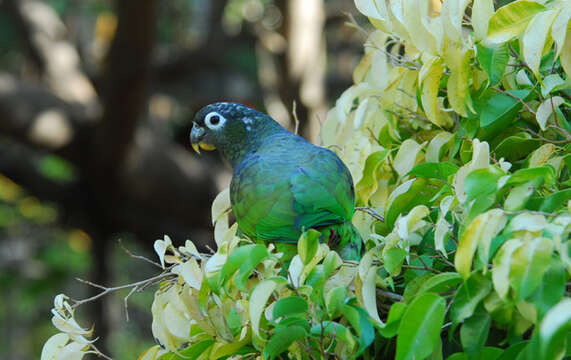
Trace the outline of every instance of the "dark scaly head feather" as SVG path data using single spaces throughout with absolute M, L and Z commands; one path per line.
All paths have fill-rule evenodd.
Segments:
M 208 105 L 201 109 L 195 116 L 190 138 L 196 151 L 199 147 L 206 150 L 218 149 L 227 160 L 234 166 L 238 164 L 243 159 L 245 155 L 255 150 L 266 138 L 272 134 L 286 130 L 266 114 L 241 104 L 226 102 L 221 102 Z

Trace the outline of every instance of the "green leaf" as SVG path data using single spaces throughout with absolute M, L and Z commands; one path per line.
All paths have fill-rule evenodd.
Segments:
M 224 279 L 231 277 L 240 267 L 243 263 L 244 259 L 248 258 L 254 247 L 259 246 L 264 246 L 260 245 L 249 244 L 249 245 L 240 246 L 233 251 L 232 252 L 225 263 L 222 268 L 221 273 Z
M 366 205 L 370 197 L 376 190 L 378 186 L 378 178 L 380 174 L 380 170 L 387 156 L 391 152 L 388 150 L 382 150 L 373 153 L 368 156 L 365 162 L 365 166 L 363 172 L 363 176 L 356 186 L 355 189 L 357 196 L 357 201 L 359 204 Z
M 530 1 L 520 0 L 501 7 L 490 17 L 487 40 L 496 43 L 502 43 L 522 34 L 530 21 L 540 12 L 546 9 L 546 7 L 535 1 Z
M 273 278 L 271 279 L 264 280 L 257 284 L 250 294 L 249 307 L 249 312 L 252 329 L 254 335 L 259 337 L 260 335 L 259 329 L 261 316 L 264 311 L 267 301 L 273 292 L 280 287 L 287 284 L 287 280 L 283 278 Z
M 317 252 L 319 245 L 319 240 L 321 233 L 314 229 L 309 229 L 302 234 L 297 244 L 298 252 L 303 263 L 305 265 L 309 264 L 314 257 Z
M 289 316 L 294 315 L 301 314 L 305 313 L 308 309 L 308 305 L 306 300 L 298 296 L 292 296 L 288 297 L 282 298 L 275 303 L 273 310 L 273 320 L 277 320 L 279 318 L 283 316 Z
M 571 201 L 571 189 L 566 189 L 554 193 L 548 196 L 542 201 L 539 211 L 548 212 L 556 212 L 560 209 L 565 207 L 570 199 Z
M 527 346 L 528 342 L 526 341 L 522 341 L 512 345 L 505 350 L 497 360 L 510 360 L 517 359 L 517 357 L 526 346 Z
M 540 185 L 539 182 L 543 182 L 542 178 L 537 178 L 526 183 L 516 186 L 511 190 L 506 199 L 504 203 L 504 209 L 508 211 L 516 211 L 520 210 L 524 208 L 528 201 L 534 193 L 536 188 Z
M 391 248 L 384 254 L 383 259 L 384 266 L 387 271 L 390 274 L 394 276 L 399 274 L 404 260 L 408 254 L 407 251 L 400 248 Z
M 38 164 L 39 171 L 47 178 L 56 182 L 65 183 L 73 181 L 77 179 L 77 174 L 75 168 L 67 161 L 63 159 L 58 156 L 52 155 L 49 155 L 42 157 Z
M 478 272 L 474 272 L 460 287 L 455 294 L 450 311 L 451 320 L 456 324 L 460 323 L 473 314 L 477 306 L 488 294 L 491 291 L 492 285 L 491 281 Z
M 385 326 L 379 329 L 379 332 L 383 337 L 388 338 L 394 337 L 397 334 L 400 322 L 407 308 L 407 304 L 402 302 L 396 302 L 391 305 L 388 316 Z
M 328 291 L 325 297 L 325 301 L 326 307 L 328 312 L 332 317 L 340 313 L 345 301 L 347 289 L 343 286 L 339 286 Z
M 553 246 L 552 241 L 546 238 L 534 238 L 524 242 L 523 246 L 519 247 L 512 255 L 511 266 L 509 276 L 511 286 L 516 292 L 516 300 L 525 299 L 534 292 L 539 285 L 544 274 L 547 270 L 550 263 Z
M 302 327 L 298 326 L 290 326 L 286 327 L 278 327 L 275 331 L 268 342 L 265 346 L 263 352 L 264 358 L 269 359 L 273 358 L 277 356 L 288 349 L 289 346 L 296 340 L 304 338 L 308 335 L 306 330 Z
M 502 174 L 489 168 L 485 168 L 483 169 L 477 169 L 469 173 L 466 178 L 464 184 L 464 189 L 467 195 L 467 200 L 469 201 L 481 196 L 493 193 L 497 190 L 497 183 Z
M 314 336 L 321 336 L 322 333 L 325 336 L 337 338 L 346 343 L 351 350 L 353 348 L 356 342 L 355 337 L 351 333 L 349 329 L 342 325 L 336 322 L 330 321 L 323 321 L 323 322 L 312 327 L 310 333 Z
M 513 253 L 523 245 L 523 241 L 516 238 L 507 241 L 503 244 L 493 259 L 492 278 L 495 290 L 500 298 L 505 299 L 508 293 L 510 284 L 509 279 Z
M 475 313 L 470 317 L 465 320 L 460 330 L 460 338 L 464 350 L 471 358 L 480 353 L 486 342 L 490 330 L 491 322 L 491 316 L 484 310 Z
M 369 315 L 365 310 L 360 307 L 351 305 L 343 305 L 343 314 L 347 319 L 353 328 L 355 329 L 359 336 L 359 347 L 357 351 L 358 352 L 353 355 L 353 359 L 357 357 L 373 342 L 375 333 L 373 325 L 369 319 Z
M 415 299 L 406 310 L 400 322 L 398 332 L 397 343 L 396 360 L 406 360 L 421 359 L 426 357 L 432 353 L 438 342 L 444 318 L 446 303 L 443 297 L 430 293 L 424 293 Z
M 409 173 L 418 177 L 429 178 L 433 178 L 445 180 L 451 175 L 455 174 L 458 171 L 459 167 L 454 164 L 450 162 L 427 162 L 415 166 Z
M 175 360 L 192 359 L 196 359 L 210 347 L 216 340 L 203 340 L 184 349 L 180 351 L 180 356 L 173 354 L 166 354 L 159 359 L 163 360 Z
M 242 264 L 234 280 L 237 289 L 243 291 L 247 291 L 246 287 L 246 283 L 251 274 L 256 267 L 265 259 L 269 256 L 267 249 L 264 245 L 256 244 L 252 249 L 248 255 L 248 257 L 242 260 Z
M 505 131 L 512 123 L 523 106 L 517 98 L 527 101 L 534 95 L 530 89 L 518 90 L 506 90 L 512 96 L 490 90 L 485 91 L 482 97 L 475 99 L 474 104 L 479 115 L 481 128 L 477 137 L 483 140 L 491 138 L 501 131 Z
M 571 298 L 564 298 L 556 305 L 550 309 L 541 322 L 539 329 L 540 357 L 535 358 L 548 359 L 561 359 L 565 354 L 567 337 L 571 329 Z
M 494 151 L 497 159 L 502 158 L 502 157 L 511 162 L 514 162 L 527 156 L 541 145 L 541 140 L 532 138 L 528 133 L 520 133 L 503 139 Z
M 441 273 L 433 276 L 427 279 L 420 287 L 417 293 L 419 295 L 425 292 L 429 292 L 438 293 L 451 291 L 453 289 L 462 281 L 462 277 L 458 273 L 454 272 L 449 272 L 445 273 Z
M 539 320 L 549 311 L 549 309 L 561 300 L 565 293 L 565 285 L 566 277 L 565 268 L 560 259 L 552 258 L 548 269 L 545 273 L 538 287 L 529 299 L 530 302 L 534 304 L 538 312 Z
M 550 186 L 554 183 L 555 179 L 555 171 L 553 167 L 549 165 L 546 165 L 539 167 L 522 169 L 517 171 L 512 175 L 510 177 L 504 186 L 513 185 L 524 183 L 537 178 L 542 178 L 546 186 Z
M 487 47 L 479 43 L 477 45 L 477 59 L 480 64 L 489 77 L 490 82 L 489 86 L 494 86 L 502 80 L 509 58 L 509 52 L 507 42 L 496 47 Z
M 435 275 L 431 273 L 427 273 L 420 276 L 415 277 L 407 283 L 403 294 L 403 298 L 405 302 L 409 302 L 414 299 L 418 292 L 421 288 L 423 284 Z
M 428 204 L 429 200 L 437 193 L 442 184 L 436 180 L 428 180 L 421 178 L 409 180 L 399 186 L 392 192 L 387 201 L 387 205 L 385 219 L 387 226 L 392 227 L 399 214 L 406 213 L 416 206 L 422 204 Z

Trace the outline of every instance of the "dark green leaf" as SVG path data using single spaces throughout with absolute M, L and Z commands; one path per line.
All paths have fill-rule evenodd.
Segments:
M 479 272 L 473 272 L 470 276 L 460 287 L 457 291 L 454 297 L 450 311 L 451 320 L 455 323 L 460 323 L 473 314 L 477 306 L 488 294 L 492 288 L 492 282 Z
M 549 165 L 545 165 L 541 167 L 521 169 L 512 174 L 504 186 L 513 185 L 524 183 L 538 178 L 542 178 L 544 183 L 548 186 L 552 185 L 555 180 L 555 171 L 553 167 Z
M 464 184 L 465 190 L 469 200 L 476 199 L 474 198 L 479 197 L 496 192 L 498 179 L 503 175 L 500 172 L 489 169 L 476 169 L 468 174 L 465 180 Z
M 481 351 L 485 344 L 488 337 L 491 324 L 491 319 L 489 314 L 483 309 L 477 312 L 465 320 L 460 329 L 460 338 L 464 351 L 471 357 L 473 357 Z
M 549 268 L 545 273 L 538 287 L 531 296 L 528 301 L 535 305 L 538 312 L 538 319 L 540 320 L 549 310 L 552 307 L 560 301 L 565 293 L 565 285 L 566 277 L 565 268 L 562 262 L 557 258 L 552 258 Z
M 425 292 L 429 292 L 438 293 L 450 291 L 458 285 L 462 281 L 462 277 L 458 273 L 454 272 L 448 272 L 435 275 L 427 279 L 420 287 L 417 293 L 419 295 Z
M 505 138 L 495 149 L 495 157 L 498 159 L 502 157 L 511 162 L 514 162 L 528 156 L 532 151 L 536 149 L 542 144 L 540 140 L 532 138 L 529 134 L 524 132 L 516 135 Z
M 477 59 L 485 72 L 487 73 L 490 80 L 490 86 L 495 86 L 502 78 L 506 68 L 509 58 L 508 46 L 506 42 L 494 48 L 486 47 L 480 44 L 477 44 Z
M 404 360 L 423 359 L 432 353 L 438 342 L 444 318 L 446 303 L 444 298 L 432 293 L 424 293 L 415 299 L 406 310 L 400 322 L 398 332 L 397 343 L 396 360 Z
M 288 297 L 282 298 L 275 303 L 273 311 L 273 321 L 283 316 L 288 316 L 297 314 L 304 313 L 308 310 L 308 305 L 305 299 L 297 296 L 292 296 Z
M 571 200 L 571 189 L 567 189 L 560 191 L 556 192 L 548 196 L 542 201 L 539 211 L 548 212 L 555 212 L 562 208 L 566 206 L 568 201 Z
M 406 303 L 400 302 L 392 303 L 387 320 L 384 327 L 379 329 L 379 333 L 386 338 L 391 338 L 397 334 L 401 319 L 404 314 L 407 307 Z
M 297 326 L 289 326 L 287 327 L 278 327 L 264 348 L 263 354 L 265 358 L 269 359 L 274 358 L 283 352 L 295 341 L 299 339 L 305 338 L 307 335 L 307 331 L 303 327 Z
M 415 166 L 409 173 L 418 177 L 429 178 L 433 178 L 445 180 L 451 175 L 455 174 L 458 171 L 459 167 L 454 164 L 450 162 L 427 162 Z

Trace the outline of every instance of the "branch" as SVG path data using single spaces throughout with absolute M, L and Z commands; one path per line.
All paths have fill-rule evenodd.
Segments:
M 385 220 L 383 216 L 379 214 L 376 210 L 370 207 L 364 206 L 360 207 L 355 207 L 355 210 L 361 211 L 366 213 L 374 218 L 379 221 L 384 222 Z

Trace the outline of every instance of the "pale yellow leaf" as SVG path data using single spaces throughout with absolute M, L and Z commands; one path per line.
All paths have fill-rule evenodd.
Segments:
M 423 65 L 419 74 L 419 80 L 422 84 L 422 92 L 421 99 L 427 118 L 433 123 L 439 126 L 448 126 L 450 124 L 440 117 L 437 98 L 439 89 L 440 80 L 444 71 L 444 67 L 438 57 L 433 58 Z
M 465 10 L 470 0 L 449 0 L 444 2 L 441 15 L 443 28 L 443 32 L 447 38 L 455 42 L 462 42 L 463 36 L 462 24 Z
M 493 0 L 474 0 L 472 7 L 472 15 L 471 20 L 475 35 L 476 40 L 483 40 L 486 38 L 488 31 L 488 27 L 489 21 L 494 12 L 494 7 Z
M 417 205 L 405 216 L 398 219 L 396 223 L 396 227 L 397 233 L 401 239 L 406 240 L 409 236 L 409 234 L 413 232 L 426 225 L 426 222 L 422 220 L 429 214 L 429 209 L 424 205 Z
M 557 148 L 554 144 L 547 143 L 543 145 L 539 148 L 534 151 L 531 156 L 529 160 L 529 168 L 538 167 L 543 166 L 551 156 Z
M 161 264 L 164 270 L 164 259 L 166 251 L 171 247 L 172 247 L 172 242 L 169 236 L 168 235 L 164 235 L 164 240 L 156 240 L 154 243 L 154 249 L 158 256 L 160 260 Z
M 411 139 L 406 139 L 401 145 L 395 157 L 393 162 L 393 166 L 396 171 L 401 177 L 406 175 L 414 166 L 416 161 L 417 156 L 422 147 L 422 146 L 415 141 Z
M 571 17 L 571 2 L 567 1 L 565 5 L 561 10 L 554 21 L 551 30 L 551 35 L 553 39 L 556 44 L 556 57 L 559 56 L 564 46 L 566 34 L 570 33 L 568 29 L 571 25 L 570 21 Z
M 545 131 L 547 122 L 550 116 L 553 115 L 553 110 L 556 109 L 565 102 L 563 98 L 559 96 L 553 96 L 553 97 L 545 99 L 538 108 L 536 112 L 536 119 L 541 129 Z
M 510 239 L 502 245 L 493 259 L 492 278 L 494 289 L 501 299 L 505 299 L 508 293 L 510 284 L 509 281 L 509 274 L 511 266 L 512 256 L 515 251 L 523 245 L 522 239 Z
M 535 324 L 537 323 L 537 310 L 534 305 L 530 303 L 523 300 L 520 300 L 516 305 L 517 309 L 522 316 L 527 320 L 532 323 Z
M 41 360 L 58 360 L 60 354 L 65 346 L 69 340 L 69 336 L 64 333 L 59 333 L 54 335 L 47 340 L 42 349 L 41 356 Z
M 461 60 L 460 65 L 457 69 L 453 69 L 447 83 L 447 91 L 448 99 L 453 109 L 460 115 L 464 117 L 468 116 L 467 108 L 471 108 L 471 100 L 469 88 L 469 79 L 471 76 L 471 69 L 470 62 L 473 56 L 473 50 L 463 51 L 461 55 Z
M 362 56 L 360 61 L 359 63 L 355 68 L 353 72 L 353 81 L 356 85 L 357 84 L 363 81 L 369 71 L 371 64 L 373 55 L 373 51 L 368 51 Z
M 568 77 L 571 77 L 571 22 L 569 22 L 567 26 L 567 34 L 565 37 L 565 41 L 561 47 L 560 58 L 561 65 Z
M 183 263 L 179 264 L 172 268 L 171 272 L 178 275 L 182 277 L 187 284 L 191 287 L 195 289 L 200 290 L 202 282 L 203 276 L 201 269 L 197 262 L 195 258 L 191 258 Z
M 534 1 L 519 0 L 521 1 L 515 1 L 500 8 L 494 13 L 490 19 L 487 37 L 488 41 L 496 43 L 503 43 L 515 37 L 520 36 L 531 20 L 539 13 L 547 9 L 543 5 Z
M 249 312 L 252 329 L 254 335 L 260 337 L 260 324 L 261 316 L 264 311 L 266 303 L 271 295 L 279 286 L 284 285 L 279 282 L 273 279 L 271 280 L 264 280 L 257 284 L 253 290 L 250 296 L 249 307 Z
M 164 323 L 168 332 L 173 336 L 180 339 L 185 339 L 188 335 L 191 323 L 190 317 L 175 307 L 172 303 L 167 303 L 163 311 Z
M 435 248 L 436 250 L 441 252 L 447 258 L 447 253 L 445 247 L 445 241 L 448 237 L 447 236 L 451 231 L 451 227 L 449 223 L 445 219 L 442 215 L 437 222 L 435 228 L 435 236 L 434 234 Z
M 212 215 L 212 224 L 214 225 L 222 216 L 226 214 L 231 210 L 231 206 L 229 188 L 226 188 L 219 193 L 216 197 L 213 202 L 211 211 Z
M 404 21 L 408 34 L 410 34 L 410 39 L 416 47 L 420 50 L 434 55 L 438 53 L 437 41 L 432 32 L 428 24 L 430 20 L 429 13 L 429 1 L 407 0 L 403 0 L 403 7 Z
M 366 77 L 366 81 L 376 90 L 380 92 L 384 91 L 388 85 L 389 75 L 389 69 L 387 61 L 387 55 L 383 52 L 379 50 L 372 51 L 373 52 L 370 70 Z M 384 44 L 381 46 L 385 46 Z
M 537 214 L 532 214 L 528 212 L 524 212 L 515 216 L 515 217 L 511 219 L 507 229 L 512 232 L 523 230 L 533 232 L 537 232 L 543 230 L 548 224 L 544 216 Z
M 295 255 L 291 262 L 289 267 L 288 270 L 288 279 L 292 284 L 293 286 L 298 287 L 302 285 L 301 280 L 302 272 L 303 274 L 304 265 L 299 255 Z
M 427 162 L 440 162 L 440 152 L 443 146 L 450 143 L 452 138 L 453 140 L 454 134 L 445 131 L 441 131 L 435 136 L 431 140 L 427 148 L 425 156 Z
M 228 214 L 224 213 L 216 222 L 214 228 L 214 238 L 217 246 L 220 247 L 223 243 L 225 237 L 229 230 L 228 218 Z
M 516 75 L 515 80 L 518 85 L 522 87 L 533 87 L 533 83 L 530 80 L 525 70 L 522 69 L 518 71 Z
M 460 168 L 456 173 L 453 182 L 457 198 L 460 203 L 464 203 L 467 198 L 464 188 L 464 182 L 468 174 L 474 170 L 489 167 L 489 146 L 487 142 L 481 142 L 477 139 L 474 139 L 472 143 L 473 149 L 472 160 Z
M 455 267 L 457 271 L 465 279 L 468 277 L 471 271 L 473 257 L 477 248 L 479 247 L 480 258 L 484 265 L 484 272 L 487 267 L 487 261 L 491 239 L 495 236 L 504 228 L 507 218 L 501 209 L 493 209 L 477 216 L 468 226 L 462 234 L 459 240 L 458 248 L 455 257 Z
M 362 292 L 363 305 L 369 315 L 377 324 L 382 325 L 383 323 L 380 318 L 378 312 L 377 308 L 376 293 L 376 288 L 377 266 L 371 266 L 368 270 L 366 275 L 363 281 Z
M 396 92 L 396 96 L 394 100 L 396 105 L 397 103 L 400 108 L 404 108 L 414 112 L 418 109 L 418 104 L 416 98 L 416 87 L 418 75 L 418 71 L 414 70 L 406 70 L 402 77 L 400 82 L 398 86 L 398 91 Z
M 159 344 L 147 349 L 147 350 L 139 356 L 137 360 L 156 360 L 160 358 L 160 356 L 168 352 L 164 349 L 161 348 Z
M 58 360 L 80 360 L 86 355 L 87 345 L 75 342 L 71 342 L 64 347 L 59 355 Z
M 385 0 L 355 0 L 355 5 L 358 10 L 364 15 L 370 18 L 370 20 L 376 27 L 380 28 L 384 31 L 389 32 L 391 29 L 391 23 L 386 5 Z
M 569 276 L 571 276 L 571 258 L 569 255 L 570 250 L 569 247 L 571 246 L 571 242 L 568 241 L 560 245 L 560 252 L 559 250 L 561 260 L 565 267 Z M 569 204 L 571 204 L 571 200 L 570 199 Z
M 522 38 L 523 50 L 523 57 L 530 69 L 538 76 L 539 67 L 542 55 L 542 52 L 552 24 L 558 12 L 557 10 L 547 10 L 537 14 L 530 22 L 526 28 Z
M 559 87 L 565 84 L 565 81 L 557 74 L 552 74 L 543 78 L 543 84 L 541 84 L 541 93 L 543 97 L 548 97 L 551 92 L 557 87 Z

